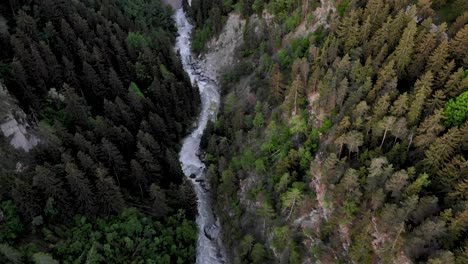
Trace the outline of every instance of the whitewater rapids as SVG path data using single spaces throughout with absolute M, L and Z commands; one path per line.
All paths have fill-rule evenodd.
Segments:
M 193 85 L 197 85 L 199 88 L 202 108 L 197 123 L 197 128 L 189 135 L 184 139 L 182 148 L 179 154 L 179 158 L 184 174 L 191 180 L 194 185 L 198 200 L 198 214 L 196 222 L 199 228 L 199 232 L 197 244 L 197 250 L 196 263 L 201 264 L 214 264 L 225 263 L 225 255 L 220 244 L 221 242 L 218 236 L 220 230 L 219 224 L 213 212 L 211 194 L 208 183 L 205 177 L 205 164 L 199 159 L 201 138 L 209 120 L 215 120 L 220 103 L 220 96 L 215 78 L 206 74 L 201 66 L 201 62 L 192 56 L 191 49 L 191 38 L 192 26 L 188 21 L 185 13 L 181 7 L 176 12 L 174 16 L 178 30 L 178 36 L 176 42 L 176 50 L 180 55 L 184 69 L 187 73 Z

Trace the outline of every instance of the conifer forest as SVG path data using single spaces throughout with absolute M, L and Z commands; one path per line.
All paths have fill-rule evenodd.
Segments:
M 133 263 L 138 264 L 344 263 L 375 264 L 468 264 L 468 0 L 1 0 L 0 5 L 0 263 L 55 264 Z

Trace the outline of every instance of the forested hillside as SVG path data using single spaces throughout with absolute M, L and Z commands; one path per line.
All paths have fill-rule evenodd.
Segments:
M 467 106 L 468 80 L 468 21 L 466 1 L 353 0 L 333 1 L 336 12 L 324 15 L 326 23 L 309 32 L 319 20 L 314 10 L 329 1 L 272 0 L 268 1 L 193 1 L 191 15 L 198 27 L 196 36 L 216 34 L 218 21 L 223 21 L 227 13 L 232 11 L 242 13 L 247 22 L 244 33 L 244 45 L 238 52 L 239 63 L 226 72 L 221 81 L 224 98 L 220 117 L 211 126 L 205 137 L 206 160 L 209 164 L 208 175 L 216 189 L 217 197 L 215 201 L 232 263 L 468 263 L 468 162 L 468 110 Z M 194 51 L 203 51 L 205 40 L 200 36 L 200 47 L 194 47 Z
M 196 204 L 191 184 L 185 180 L 178 161 L 179 143 L 190 127 L 198 110 L 199 100 L 198 91 L 192 87 L 173 48 L 176 32 L 171 9 L 158 1 L 98 0 L 68 1 L 44 0 L 12 0 L 0 2 L 0 79 L 19 102 L 38 132 L 41 143 L 28 154 L 13 149 L 2 137 L 0 155 L 0 263 L 131 263 L 191 263 L 194 259 L 197 232 L 194 220 Z

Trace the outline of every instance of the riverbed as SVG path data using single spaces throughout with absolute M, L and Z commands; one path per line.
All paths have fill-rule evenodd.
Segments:
M 198 214 L 196 222 L 199 228 L 196 262 L 199 264 L 212 264 L 225 263 L 225 254 L 219 237 L 220 225 L 213 212 L 212 203 L 212 195 L 208 181 L 205 176 L 205 165 L 200 158 L 200 142 L 208 122 L 216 118 L 220 103 L 220 96 L 215 76 L 210 75 L 206 70 L 204 63 L 193 56 L 191 52 L 191 34 L 193 27 L 188 21 L 182 7 L 175 12 L 174 18 L 176 22 L 179 36 L 177 37 L 175 49 L 180 55 L 184 70 L 186 71 L 193 85 L 198 86 L 201 100 L 201 111 L 198 118 L 196 129 L 184 139 L 182 148 L 179 154 L 179 160 L 181 164 L 183 172 L 194 185 L 198 200 Z

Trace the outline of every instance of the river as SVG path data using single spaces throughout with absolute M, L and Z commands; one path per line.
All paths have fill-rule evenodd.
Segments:
M 193 56 L 190 50 L 192 26 L 188 21 L 182 8 L 177 10 L 174 16 L 177 26 L 179 35 L 176 41 L 176 50 L 180 54 L 184 70 L 186 71 L 190 78 L 193 85 L 198 85 L 200 94 L 202 107 L 201 112 L 198 118 L 196 129 L 184 139 L 182 148 L 179 154 L 179 158 L 184 174 L 191 180 L 194 185 L 198 200 L 198 214 L 196 222 L 199 228 L 196 262 L 199 264 L 213 264 L 224 263 L 225 259 L 219 235 L 219 223 L 214 215 L 212 207 L 212 199 L 209 184 L 205 176 L 205 166 L 199 157 L 200 153 L 200 142 L 204 131 L 209 120 L 215 120 L 220 103 L 220 96 L 218 90 L 218 86 L 213 76 L 207 76 L 202 67 L 202 63 Z

